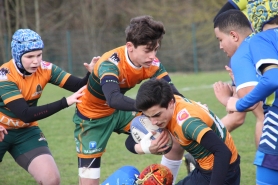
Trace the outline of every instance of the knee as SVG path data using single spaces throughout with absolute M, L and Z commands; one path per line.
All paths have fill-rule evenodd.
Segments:
M 48 178 L 47 180 L 48 182 L 42 185 L 48 184 L 49 185 L 60 185 L 60 176 L 58 175 L 54 176 L 52 176 L 50 181 L 50 183 Z
M 36 179 L 36 180 L 39 185 L 60 185 L 60 177 L 59 173 L 55 173 L 55 172 L 53 173 L 52 172 L 48 173 L 47 175 L 45 175 L 40 179 Z

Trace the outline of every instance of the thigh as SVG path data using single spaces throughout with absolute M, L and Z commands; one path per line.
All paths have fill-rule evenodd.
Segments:
M 256 173 L 256 184 L 259 185 L 271 185 L 278 184 L 278 171 L 276 170 L 269 169 L 261 166 L 257 166 Z M 275 177 L 277 178 L 272 178 Z
M 241 172 L 240 167 L 240 157 L 239 154 L 237 159 L 234 163 L 230 164 L 230 166 L 227 174 L 225 179 L 225 183 L 223 184 L 228 185 L 240 185 Z
M 39 147 L 29 151 L 23 154 L 18 156 L 15 160 L 18 164 L 19 165 L 27 171 L 28 171 L 29 166 L 34 159 L 41 155 L 42 155 L 46 154 L 51 156 L 51 153 L 48 147 L 46 146 L 41 146 L 43 147 Z
M 15 160 L 21 155 L 34 149 L 41 147 L 47 147 L 48 145 L 47 141 L 44 135 L 40 129 L 40 128 L 36 126 L 34 127 L 25 128 L 12 130 L 13 134 L 9 136 L 11 136 L 15 137 L 11 146 L 9 150 L 10 153 Z M 11 132 L 7 135 L 8 136 Z
M 74 135 L 76 144 L 76 150 L 79 158 L 97 158 L 102 156 L 103 152 L 104 152 L 109 139 L 115 127 L 115 122 L 118 120 L 113 119 L 113 115 L 104 118 L 92 120 L 84 120 L 80 118 L 75 114 L 73 118 L 73 120 L 76 126 L 74 131 Z
M 134 111 L 124 111 L 116 110 L 113 117 L 114 120 L 118 120 L 117 121 L 113 123 L 115 124 L 114 132 L 121 134 L 119 133 L 125 133 L 129 132 L 130 128 L 131 121 L 132 121 L 134 117 L 141 115 L 142 114 Z
M 28 168 L 28 171 L 34 178 L 39 184 L 50 185 L 56 185 L 60 184 L 60 175 L 56 164 L 53 157 L 51 155 L 47 154 L 42 154 L 40 155 L 39 155 L 32 160 Z
M 195 168 L 189 175 L 182 180 L 177 183 L 176 185 L 196 185 L 194 184 L 199 185 L 209 185 L 210 183 L 210 181 L 211 173 L 202 173 L 199 169 Z
M 5 154 L 12 146 L 14 142 L 14 138 L 16 138 L 16 134 L 12 131 L 14 130 L 7 130 L 8 132 L 7 136 L 6 134 L 3 141 L 1 142 L 0 143 L 0 161 L 1 163 Z

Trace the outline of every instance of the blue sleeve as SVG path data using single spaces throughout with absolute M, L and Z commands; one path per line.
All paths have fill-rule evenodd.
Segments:
M 236 105 L 236 109 L 241 112 L 252 106 L 258 102 L 263 100 L 274 92 L 274 91 L 278 89 L 278 68 L 272 68 L 274 69 L 267 70 L 263 75 L 259 82 L 252 91 L 242 98 L 237 101 Z
M 251 54 L 249 48 L 249 44 L 248 42 L 250 38 L 246 38 L 239 47 L 235 53 L 231 58 L 231 68 L 233 73 L 237 91 L 240 89 L 250 86 L 256 86 L 258 82 L 258 78 L 256 72 L 256 68 L 252 60 Z

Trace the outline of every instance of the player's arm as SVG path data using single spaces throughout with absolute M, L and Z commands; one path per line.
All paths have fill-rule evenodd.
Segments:
M 72 92 L 75 92 L 82 87 L 87 84 L 88 79 L 90 75 L 89 71 L 84 78 L 81 78 L 71 75 L 69 77 L 66 81 L 63 87 L 63 88 Z
M 159 68 L 156 72 L 152 77 L 153 78 L 163 79 L 169 83 L 172 90 L 173 94 L 178 95 L 182 97 L 184 97 L 177 89 L 174 85 L 164 66 L 163 67 L 162 63 L 160 63 Z
M 107 75 L 101 79 L 101 84 L 103 93 L 106 99 L 107 103 L 110 107 L 118 110 L 131 111 L 138 111 L 135 107 L 135 100 L 126 96 L 122 93 L 121 93 L 119 84 L 118 79 L 114 76 L 111 75 Z
M 239 99 L 236 103 L 236 110 L 240 111 L 244 111 L 250 107 L 251 107 L 260 101 L 262 101 L 267 97 L 277 90 L 278 88 L 278 81 L 276 80 L 278 77 L 278 68 L 273 68 L 268 70 L 263 74 L 263 75 L 259 82 L 252 91 L 245 96 L 241 99 Z
M 125 142 L 125 145 L 127 149 L 131 152 L 135 154 L 145 154 L 149 153 L 154 154 L 162 152 L 168 149 L 169 148 L 165 148 L 166 145 L 168 141 L 168 135 L 166 131 L 163 131 L 155 140 L 151 140 L 150 137 L 152 136 L 151 132 L 148 136 L 148 133 L 143 140 L 139 143 L 136 143 L 131 134 L 128 136 Z M 144 146 L 142 146 L 143 144 Z M 147 153 L 146 151 L 147 149 Z M 144 148 L 145 147 L 145 150 Z
M 165 76 L 161 79 L 163 79 L 169 83 L 172 90 L 173 94 L 178 95 L 182 97 L 184 97 L 177 89 L 172 82 L 170 76 L 168 75 Z
M 254 89 L 255 86 L 250 86 L 242 88 L 237 91 L 238 98 L 242 98 Z M 257 108 L 257 107 L 260 102 L 257 103 L 250 107 L 244 110 L 247 111 L 251 111 Z
M 214 155 L 214 161 L 211 179 L 210 182 L 211 185 L 223 185 L 227 174 L 230 162 L 231 156 L 232 156 L 231 152 L 222 140 L 211 130 L 207 131 L 201 139 L 201 140 L 200 144 Z
M 214 160 L 211 179 L 210 181 L 210 185 L 223 185 L 228 171 L 230 161 L 232 154 L 228 147 L 226 145 L 220 138 L 216 133 L 209 128 L 206 123 L 205 123 L 200 119 L 196 117 L 191 117 L 184 121 L 184 122 L 182 126 L 182 130 L 185 138 L 196 141 L 197 142 L 207 150 L 214 155 Z M 225 131 L 225 128 L 224 130 L 221 131 Z
M 84 63 L 85 68 L 88 70 L 88 71 L 85 77 L 84 78 L 80 78 L 72 75 L 71 74 L 65 83 L 63 87 L 63 88 L 72 92 L 76 92 L 77 91 L 82 87 L 87 84 L 88 79 L 91 73 L 96 62 L 98 61 L 99 57 L 93 57 L 92 62 L 91 60 L 90 64 Z
M 24 98 L 17 99 L 6 104 L 7 108 L 11 110 L 15 115 L 15 116 L 21 120 L 26 123 L 28 123 L 42 119 L 52 115 L 57 112 L 67 107 L 68 107 L 68 105 L 65 97 L 62 98 L 62 99 L 49 104 L 44 105 L 35 107 L 29 107 L 27 103 Z
M 25 100 L 20 93 L 19 89 L 17 88 L 16 84 L 15 84 L 11 82 L 2 82 L 2 84 L 9 83 L 9 90 L 12 90 L 13 93 L 18 92 L 18 96 L 22 96 L 21 97 L 6 103 L 6 107 L 18 118 L 23 121 L 23 122 L 28 123 L 42 119 L 52 115 L 61 110 L 76 102 L 79 102 L 78 98 L 82 95 L 83 95 L 82 92 L 83 88 L 82 88 L 72 95 L 66 98 L 64 97 L 60 100 L 45 105 L 29 107 L 28 103 Z M 6 98 L 4 93 L 4 88 L 1 88 L 0 93 L 2 98 L 5 104 L 5 102 Z

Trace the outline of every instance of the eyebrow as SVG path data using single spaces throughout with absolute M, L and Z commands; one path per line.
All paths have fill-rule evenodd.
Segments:
M 162 113 L 160 112 L 159 112 L 151 116 L 149 116 L 144 114 L 145 116 L 149 118 L 154 117 L 160 116 L 158 115 Z

